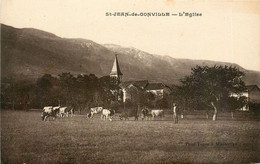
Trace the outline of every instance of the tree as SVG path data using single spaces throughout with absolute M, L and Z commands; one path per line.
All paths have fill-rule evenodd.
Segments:
M 210 108 L 214 110 L 213 120 L 217 120 L 217 114 L 220 109 L 226 106 L 226 104 L 231 103 L 228 100 L 232 92 L 242 97 L 241 93 L 246 90 L 245 85 L 241 78 L 244 76 L 244 73 L 235 67 L 229 66 L 216 66 L 211 67 L 205 66 L 196 66 L 194 69 L 193 67 L 191 75 L 186 77 L 182 82 L 182 88 L 189 88 L 190 95 L 186 97 L 193 105 L 197 109 L 201 108 L 206 109 Z M 236 99 L 234 103 L 243 104 L 242 99 Z
M 101 99 L 103 103 L 103 106 L 107 106 L 111 105 L 111 101 L 112 103 L 114 99 L 115 101 L 115 97 L 112 93 L 111 90 L 115 89 L 116 88 L 111 88 L 110 77 L 111 76 L 104 76 L 99 79 L 99 87 L 98 87 Z M 120 94 L 119 96 L 121 96 Z
M 144 91 L 139 88 L 140 87 L 133 86 L 127 89 L 129 90 L 127 91 L 130 96 L 130 101 L 134 104 L 139 105 L 143 103 L 144 101 Z
M 144 106 L 151 108 L 154 108 L 156 105 L 155 101 L 156 99 L 155 93 L 154 95 L 152 92 L 148 92 L 144 91 L 144 99 L 142 101 Z
M 184 112 L 193 108 L 192 97 L 191 83 L 190 79 L 186 78 L 182 80 L 181 79 L 182 85 L 180 86 L 176 86 L 175 84 L 172 88 L 172 91 L 170 95 L 171 97 L 171 104 L 174 104 L 178 106 L 178 109 L 181 113 L 181 118 L 185 117 L 184 116 Z M 172 107 L 173 109 L 173 106 Z
M 33 90 L 34 90 L 34 86 L 33 85 L 30 81 L 23 80 L 21 81 L 12 81 L 8 83 L 6 83 L 6 85 L 1 84 L 2 88 L 1 90 L 2 106 L 3 104 L 2 108 L 21 109 L 27 110 L 29 105 L 30 105 L 34 97 Z
M 243 96 L 237 97 L 231 96 L 233 97 L 228 97 L 227 99 L 229 103 L 226 103 L 226 105 L 225 103 L 227 110 L 228 108 L 231 113 L 231 117 L 233 120 L 234 116 L 234 111 L 237 109 L 239 109 L 245 106 L 246 103 L 247 105 L 247 98 Z
M 167 97 L 165 96 L 162 98 L 157 100 L 156 103 L 156 107 L 162 109 L 167 109 L 169 107 L 168 104 Z
M 45 106 L 49 106 L 58 105 L 58 101 L 60 98 L 60 92 L 63 90 L 59 87 L 60 85 L 60 84 L 57 78 L 49 74 L 45 74 L 37 80 L 35 88 L 35 94 L 36 98 L 34 100 L 35 107 L 39 107 L 41 108 Z

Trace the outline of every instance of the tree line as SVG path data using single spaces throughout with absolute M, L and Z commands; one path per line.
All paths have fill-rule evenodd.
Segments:
M 175 86 L 173 93 L 179 93 L 173 95 L 173 100 L 179 104 L 179 109 L 183 112 L 191 110 L 205 110 L 207 117 L 210 110 L 214 112 L 212 120 L 216 120 L 218 111 L 230 111 L 233 118 L 233 111 L 241 108 L 247 105 L 247 97 L 243 96 L 243 94 L 247 89 L 244 82 L 241 78 L 246 74 L 238 69 L 238 68 L 230 66 L 218 66 L 216 65 L 212 67 L 204 66 L 197 66 L 194 68 L 192 68 L 191 74 L 180 80 L 182 85 L 178 86 Z
M 3 109 L 12 109 L 25 110 L 33 108 L 37 109 L 41 109 L 45 106 L 70 106 L 79 112 L 88 110 L 90 107 L 101 106 L 105 108 L 112 108 L 118 110 L 124 108 L 137 108 L 138 106 L 142 106 L 164 108 L 168 108 L 166 98 L 158 101 L 152 93 L 148 93 L 144 91 L 138 90 L 127 91 L 132 95 L 133 99 L 128 100 L 124 103 L 116 98 L 115 94 L 112 94 L 111 89 L 119 93 L 116 94 L 122 97 L 122 90 L 119 90 L 119 86 L 114 85 L 110 80 L 110 76 L 105 76 L 98 78 L 94 74 L 84 75 L 80 74 L 80 75 L 75 76 L 68 72 L 60 74 L 56 77 L 49 74 L 46 74 L 39 78 L 35 81 L 23 80 L 25 81 L 16 81 L 12 79 L 4 79 L 5 82 L 0 84 L 2 85 L 1 96 L 2 98 L 1 105 Z
M 24 81 L 9 81 L 8 86 L 2 87 L 1 93 L 2 99 L 2 108 L 20 109 L 39 108 L 50 105 L 52 106 L 56 106 L 60 105 L 65 106 L 72 106 L 80 110 L 88 106 L 95 105 L 102 105 L 106 106 L 112 99 L 113 101 L 113 96 L 109 90 L 110 80 L 108 76 L 106 76 L 99 78 L 93 74 L 85 75 L 81 75 L 75 76 L 70 73 L 63 73 L 55 77 L 49 74 L 46 74 L 36 80 L 36 82 Z
M 204 110 L 206 114 L 210 111 L 214 111 L 213 120 L 216 120 L 217 114 L 220 111 L 230 111 L 231 113 L 235 110 L 245 106 L 248 99 L 241 94 L 247 90 L 242 78 L 245 74 L 236 67 L 228 66 L 215 66 L 212 67 L 204 66 L 197 66 L 192 69 L 190 75 L 180 79 L 181 85 L 173 85 L 171 88 L 172 90 L 170 94 L 166 95 L 161 99 L 156 99 L 156 96 L 143 90 L 130 89 L 128 92 L 132 95 L 132 99 L 125 102 L 117 101 L 116 97 L 112 94 L 111 90 L 119 90 L 119 86 L 112 85 L 110 81 L 110 77 L 106 76 L 98 78 L 94 74 L 82 75 L 82 74 L 75 76 L 70 73 L 63 73 L 55 77 L 49 74 L 46 74 L 39 78 L 35 82 L 29 81 L 15 81 L 11 79 L 7 79 L 7 86 L 5 83 L 1 83 L 2 87 L 1 94 L 1 104 L 2 108 L 13 109 L 20 109 L 41 108 L 48 105 L 53 106 L 59 105 L 66 106 L 71 106 L 80 111 L 96 106 L 102 106 L 108 108 L 134 108 L 142 106 L 146 106 L 152 108 L 161 108 L 168 109 L 172 108 L 174 103 L 177 104 L 178 111 L 183 114 L 192 110 Z M 118 93 L 122 98 L 122 91 Z M 231 94 L 237 95 L 232 97 Z

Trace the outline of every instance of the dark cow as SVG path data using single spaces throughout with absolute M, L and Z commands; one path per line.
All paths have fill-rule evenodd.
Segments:
M 125 109 L 127 110 L 123 110 L 119 116 L 121 121 L 122 120 L 125 119 L 125 120 L 129 120 L 129 117 L 134 117 L 134 120 L 138 120 L 138 109 Z
M 141 111 L 141 116 L 142 120 L 147 119 L 145 120 L 150 120 L 150 119 L 152 116 L 151 111 L 147 108 L 143 108 Z
M 75 113 L 74 108 L 70 107 L 68 111 L 68 116 L 69 114 L 72 118 L 73 117 Z

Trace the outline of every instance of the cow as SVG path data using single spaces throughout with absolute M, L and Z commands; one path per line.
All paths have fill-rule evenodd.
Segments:
M 74 108 L 71 107 L 70 109 L 69 107 L 68 114 L 69 115 L 72 117 L 74 116 Z
M 59 112 L 59 117 L 65 117 L 65 114 L 68 118 L 68 107 L 60 107 Z
M 43 108 L 42 111 L 43 112 L 46 110 L 52 109 L 54 107 L 50 106 L 47 106 Z
M 136 109 L 125 109 L 124 112 L 123 110 L 119 116 L 120 120 L 126 119 L 124 120 L 129 120 L 129 117 L 134 117 L 134 120 L 138 120 L 138 108 Z
M 93 118 L 94 114 L 97 114 L 102 112 L 103 108 L 104 107 L 93 107 L 95 108 L 90 108 L 90 111 L 87 116 L 89 117 L 87 118 Z
M 107 120 L 108 118 L 111 122 L 112 121 L 112 117 L 115 113 L 115 110 L 107 109 L 103 109 L 101 115 L 101 119 Z
M 56 114 L 57 117 L 59 115 L 59 111 L 61 106 L 55 106 L 57 107 L 53 107 L 53 109 Z
M 141 119 L 144 120 L 144 119 L 148 120 L 152 117 L 151 112 L 148 108 L 143 108 L 141 111 Z
M 154 121 L 154 118 L 160 116 L 163 121 L 164 113 L 164 111 L 159 109 L 152 109 L 151 112 L 152 118 Z
M 92 118 L 92 114 L 91 113 L 87 113 L 87 116 L 88 118 Z
M 42 111 L 42 115 L 41 116 L 43 121 L 46 121 L 48 117 L 53 117 L 54 121 L 56 117 L 56 112 L 58 111 L 53 110 L 53 107 L 51 106 L 47 106 L 45 107 L 44 107 Z

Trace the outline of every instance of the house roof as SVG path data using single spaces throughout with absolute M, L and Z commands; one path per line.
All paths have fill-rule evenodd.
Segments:
M 246 86 L 248 90 L 249 91 L 250 91 L 256 88 L 256 89 L 260 91 L 260 88 L 256 85 L 248 85 Z
M 120 85 L 120 87 L 125 88 L 131 84 L 140 88 L 145 88 L 148 84 L 148 80 L 143 80 L 141 81 L 130 81 L 122 82 Z
M 145 88 L 148 84 L 148 80 L 144 80 L 140 81 L 135 81 L 134 84 L 135 85 L 141 88 Z
M 162 83 L 149 83 L 147 87 L 146 86 L 146 90 L 151 90 L 164 89 L 166 87 L 168 87 Z
M 134 85 L 135 84 L 131 84 L 126 87 L 124 88 L 127 90 L 134 88 L 137 90 L 144 90 L 138 86 Z
M 117 55 L 115 55 L 115 59 L 113 65 L 110 75 L 123 75 L 121 71 L 120 70 L 119 63 L 118 62 Z

